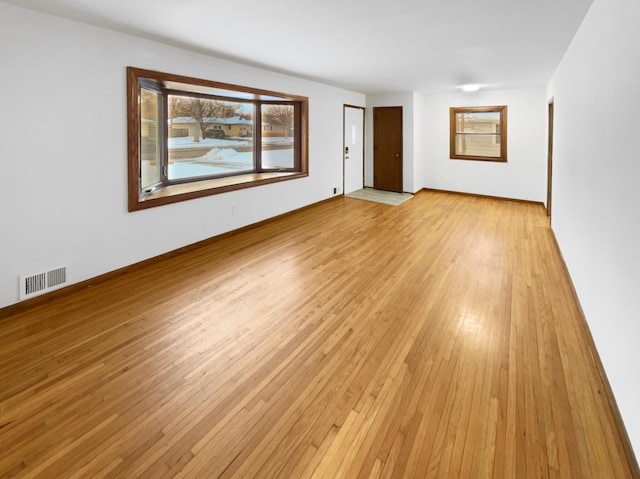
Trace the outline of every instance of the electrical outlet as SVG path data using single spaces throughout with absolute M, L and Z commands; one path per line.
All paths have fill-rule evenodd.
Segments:
M 337 187 L 334 187 L 333 190 L 333 194 L 337 194 Z
M 238 212 L 237 207 L 238 206 L 232 206 L 231 211 L 232 215 L 237 215 Z

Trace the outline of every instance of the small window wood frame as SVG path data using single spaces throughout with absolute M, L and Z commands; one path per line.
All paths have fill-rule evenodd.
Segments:
M 481 107 L 450 107 L 450 159 L 456 159 L 501 162 L 507 162 L 507 106 L 485 106 Z
M 299 96 L 130 67 L 127 67 L 128 161 L 128 210 L 134 211 L 220 193 L 308 176 L 308 97 Z M 185 136 L 189 132 L 195 137 L 195 131 L 199 131 L 197 140 L 231 138 L 226 135 L 247 135 L 245 145 L 241 145 L 242 152 L 250 151 L 251 158 L 246 167 L 221 171 L 182 175 L 172 174 L 170 164 L 186 153 L 172 153 L 169 149 L 170 140 L 177 136 Z M 176 124 L 179 118 L 170 118 L 169 105 L 172 95 L 198 102 L 238 103 L 247 106 L 246 115 L 234 116 L 235 125 L 225 123 L 205 125 L 209 120 L 231 120 L 230 117 L 205 118 L 203 114 L 179 119 L 188 125 Z M 277 129 L 287 140 L 272 146 L 276 139 L 260 134 L 265 121 L 276 121 Z M 275 162 L 270 158 L 281 154 L 286 149 L 291 150 L 286 160 L 279 159 Z M 283 109 L 289 113 L 287 118 L 275 114 Z M 243 138 L 235 138 L 239 144 Z M 271 115 L 266 119 L 266 111 Z

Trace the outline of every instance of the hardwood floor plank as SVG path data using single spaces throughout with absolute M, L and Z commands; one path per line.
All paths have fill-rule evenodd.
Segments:
M 340 197 L 143 266 L 67 295 L 61 294 L 0 320 L 0 477 L 191 478 L 514 478 L 634 478 L 617 425 L 581 313 L 542 206 L 425 190 L 398 208 Z

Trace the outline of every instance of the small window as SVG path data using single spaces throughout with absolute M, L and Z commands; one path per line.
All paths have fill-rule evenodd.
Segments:
M 243 188 L 308 176 L 307 144 L 308 98 L 128 67 L 129 211 L 142 209 Z M 271 122 L 281 125 L 283 133 L 279 135 L 253 136 L 252 131 L 260 131 Z
M 458 107 L 450 108 L 450 159 L 456 159 L 507 162 L 507 106 L 493 106 L 491 107 Z

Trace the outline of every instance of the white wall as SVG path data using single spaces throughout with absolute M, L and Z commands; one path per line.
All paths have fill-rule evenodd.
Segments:
M 365 105 L 364 95 L 229 62 L 161 44 L 0 3 L 0 59 L 2 87 L 0 91 L 0 160 L 2 167 L 0 194 L 0 308 L 17 302 L 19 276 L 67 265 L 71 282 L 78 282 L 157 255 L 330 197 L 334 187 L 342 186 L 342 104 Z M 193 200 L 131 213 L 127 212 L 126 66 L 133 66 L 309 97 L 309 177 Z M 231 207 L 236 205 L 238 214 L 231 216 Z
M 403 191 L 413 193 L 421 188 L 420 181 L 416 181 L 416 168 L 420 170 L 421 166 L 416 167 L 414 150 L 414 130 L 415 126 L 414 117 L 414 101 L 415 94 L 412 92 L 397 92 L 393 93 L 367 95 L 367 105 L 365 123 L 366 135 L 365 158 L 365 186 L 373 187 L 373 107 L 401 106 L 403 110 Z
M 424 133 L 426 130 L 426 113 L 423 106 L 425 100 L 424 95 L 418 92 L 414 92 L 413 97 L 414 124 L 413 147 L 414 160 L 413 181 L 413 187 L 412 192 L 415 192 L 425 187 L 424 181 L 426 164 L 425 163 L 426 157 L 427 139 Z
M 423 122 L 422 133 L 424 137 L 423 153 L 425 159 L 424 186 L 430 188 L 469 193 L 535 201 L 546 201 L 546 112 L 545 93 L 543 89 L 528 90 L 482 91 L 473 93 L 425 94 L 421 99 Z M 508 161 L 504 163 L 481 161 L 453 160 L 449 159 L 449 107 L 496 106 L 508 105 L 508 129 Z
M 568 267 L 635 451 L 640 455 L 640 346 L 640 310 L 638 303 L 640 288 L 640 185 L 640 156 L 635 140 L 638 136 L 640 104 L 638 86 L 640 75 L 640 3 L 636 0 L 596 0 L 549 84 L 547 96 L 554 99 L 555 108 L 552 225 Z

